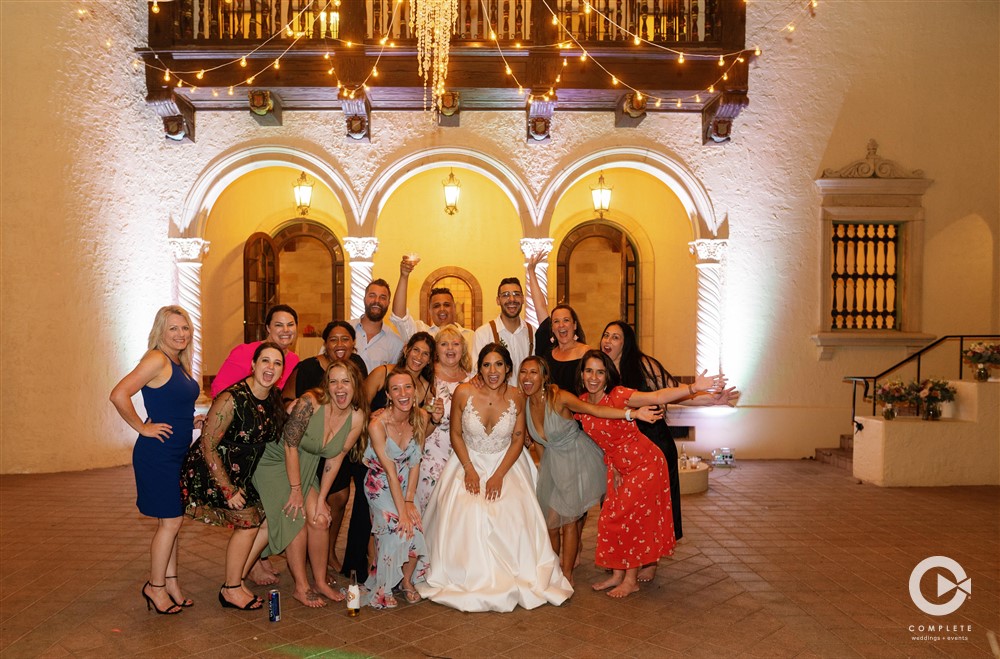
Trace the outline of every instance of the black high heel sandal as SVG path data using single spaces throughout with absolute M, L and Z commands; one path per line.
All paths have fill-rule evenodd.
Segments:
M 218 595 L 219 601 L 222 607 L 227 608 L 232 608 L 246 611 L 262 609 L 263 601 L 260 597 L 256 596 L 244 606 L 240 606 L 229 601 L 222 595 L 222 589 L 232 589 L 241 588 L 240 584 L 232 586 L 223 584 Z
M 156 604 L 146 592 L 146 587 L 148 586 L 152 588 L 165 588 L 165 584 L 161 585 L 154 585 L 147 581 L 143 586 L 140 591 L 147 604 L 147 611 L 153 610 L 158 614 L 174 615 L 182 612 L 182 608 L 175 603 L 164 610 L 159 609 Z
M 186 598 L 182 601 L 179 602 L 173 598 L 173 596 L 168 593 L 168 595 L 175 605 L 185 608 L 193 607 L 194 602 L 191 598 Z M 165 579 L 177 579 L 176 575 L 172 576 L 166 576 Z

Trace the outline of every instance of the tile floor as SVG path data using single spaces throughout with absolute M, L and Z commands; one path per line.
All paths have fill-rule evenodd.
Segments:
M 173 617 L 148 614 L 138 590 L 146 578 L 152 523 L 135 512 L 132 469 L 124 467 L 74 473 L 0 476 L 0 653 L 1 657 L 243 656 L 511 657 L 990 657 L 988 630 L 1000 630 L 1000 487 L 885 489 L 856 483 L 847 472 L 808 461 L 759 461 L 712 473 L 708 493 L 684 496 L 685 536 L 672 560 L 664 560 L 656 580 L 625 601 L 614 601 L 587 588 L 600 575 L 593 565 L 595 523 L 585 531 L 584 564 L 577 572 L 578 591 L 567 604 L 511 613 L 466 614 L 426 602 L 379 613 L 368 608 L 352 620 L 341 606 L 307 610 L 289 597 L 288 577 L 283 575 L 283 620 L 270 624 L 265 614 L 223 610 L 216 602 L 227 532 L 190 522 L 182 529 L 181 574 L 188 595 L 198 600 L 195 607 Z M 908 594 L 908 575 L 920 560 L 939 553 L 957 560 L 974 581 L 973 595 L 957 612 L 940 619 L 918 612 Z M 913 640 L 909 625 L 965 625 L 965 631 L 932 633 L 941 640 Z M 925 589 L 932 600 L 933 576 L 924 578 Z

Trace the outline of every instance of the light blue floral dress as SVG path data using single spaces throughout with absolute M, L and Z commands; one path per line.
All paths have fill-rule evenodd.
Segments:
M 403 578 L 402 567 L 413 555 L 418 558 L 417 565 L 412 577 L 414 583 L 423 579 L 428 566 L 427 553 L 422 526 L 417 523 L 412 539 L 406 539 L 398 533 L 399 516 L 392 498 L 387 475 L 370 444 L 365 452 L 362 462 L 369 469 L 365 482 L 365 495 L 370 507 L 372 522 L 372 533 L 375 539 L 376 557 L 369 574 L 361 600 L 361 605 L 369 605 L 375 608 L 387 608 L 387 598 Z M 383 423 L 387 437 L 386 452 L 393 462 L 404 496 L 407 489 L 410 470 L 420 462 L 422 450 L 418 443 L 410 437 L 404 450 L 400 448 Z

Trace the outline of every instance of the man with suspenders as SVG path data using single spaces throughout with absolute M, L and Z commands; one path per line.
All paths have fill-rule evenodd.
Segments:
M 505 346 L 510 352 L 514 367 L 509 382 L 512 386 L 517 386 L 517 377 L 521 361 L 534 352 L 535 329 L 526 323 L 520 316 L 524 302 L 522 286 L 518 278 L 509 276 L 499 283 L 496 301 L 501 310 L 499 316 L 478 328 L 475 332 L 472 356 L 474 363 L 482 348 L 493 341 Z

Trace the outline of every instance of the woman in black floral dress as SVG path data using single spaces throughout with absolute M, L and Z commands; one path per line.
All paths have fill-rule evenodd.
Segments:
M 261 551 L 262 547 L 254 547 L 254 539 L 265 516 L 259 495 L 251 482 L 251 477 L 267 443 L 279 441 L 286 414 L 280 400 L 279 382 L 284 366 L 283 350 L 274 343 L 264 342 L 254 351 L 251 376 L 224 390 L 213 402 L 201 438 L 188 452 L 181 474 L 181 487 L 187 514 L 202 521 L 234 529 L 226 552 L 226 580 L 219 594 L 220 604 L 224 607 L 248 610 L 260 609 L 264 602 L 243 584 L 243 579 L 252 564 L 248 559 Z M 263 543 L 267 543 L 267 535 L 263 533 Z

